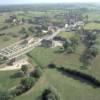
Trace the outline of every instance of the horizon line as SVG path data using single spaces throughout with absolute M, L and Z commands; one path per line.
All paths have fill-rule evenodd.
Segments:
M 51 4 L 100 4 L 100 2 L 54 2 L 46 3 L 48 2 L 45 2 L 41 3 L 18 3 L 6 4 L 0 4 L 0 6 L 5 6 L 9 5 L 7 6 L 11 5 L 9 6 L 16 5 L 39 5 L 46 4 L 44 5 Z

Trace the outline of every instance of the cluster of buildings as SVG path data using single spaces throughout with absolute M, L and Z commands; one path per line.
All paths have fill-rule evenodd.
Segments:
M 65 30 L 68 31 L 76 31 L 74 30 L 79 29 L 84 26 L 84 22 L 82 21 L 78 21 L 72 24 L 65 24 Z
M 14 15 L 10 16 L 6 21 L 7 22 L 9 22 L 14 25 L 23 24 L 24 24 L 24 19 L 19 19 Z

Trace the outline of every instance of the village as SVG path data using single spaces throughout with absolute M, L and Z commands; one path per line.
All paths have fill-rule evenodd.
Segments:
M 18 57 L 22 56 L 22 55 L 26 54 L 32 50 L 36 47 L 40 46 L 40 45 L 44 47 L 50 48 L 51 47 L 53 48 L 58 46 L 62 47 L 64 42 L 66 41 L 65 39 L 65 41 L 61 39 L 59 39 L 59 36 L 58 39 L 54 39 L 57 38 L 57 36 L 61 31 L 65 31 L 69 32 L 70 31 L 74 31 L 78 28 L 79 29 L 84 26 L 84 22 L 82 21 L 74 21 L 74 20 L 72 21 L 71 19 L 70 24 L 65 24 L 63 27 L 53 26 L 54 25 L 48 26 L 48 30 L 43 30 L 41 31 L 47 35 L 42 36 L 38 38 L 39 37 L 33 38 L 35 37 L 28 37 L 25 39 L 20 40 L 20 41 L 13 44 L 11 44 L 11 45 L 1 49 L 0 51 L 0 55 L 1 59 L 0 57 L 1 61 L 3 59 L 7 60 L 7 63 L 11 62 L 13 63 L 11 63 L 12 67 L 12 68 L 8 66 L 7 70 L 8 69 L 9 70 L 8 68 L 13 69 L 15 69 L 14 64 L 18 67 L 18 69 L 21 68 L 22 65 L 24 65 L 27 61 L 26 62 L 22 60 L 23 59 L 25 58 L 19 59 L 24 62 L 21 64 L 22 64 L 21 66 L 20 64 L 20 61 L 18 61 Z M 19 20 L 13 15 L 12 17 L 11 15 L 9 19 L 7 19 L 8 23 L 10 20 L 12 23 L 12 25 L 24 24 L 23 20 Z M 47 32 L 49 32 L 50 30 L 51 34 Z M 71 42 L 70 40 L 67 41 Z M 0 69 L 3 70 L 3 68 Z M 20 67 L 18 66 L 19 65 L 20 65 Z M 4 69 L 5 71 L 5 66 Z
M 67 4 L 67 3 L 57 3 L 53 4 L 36 4 L 8 5 L 4 5 L 0 6 L 0 100 L 68 100 L 99 100 L 100 96 L 100 55 L 100 12 L 100 8 L 98 4 L 76 3 Z

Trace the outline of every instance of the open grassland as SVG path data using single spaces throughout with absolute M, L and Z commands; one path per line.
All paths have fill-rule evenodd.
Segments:
M 75 80 L 74 80 L 71 78 L 61 75 L 61 73 L 60 73 L 55 70 L 48 69 L 44 74 L 44 75 L 39 81 L 30 91 L 25 94 L 21 96 L 16 98 L 15 100 L 38 100 L 38 98 L 42 93 L 42 92 L 46 87 L 51 86 L 55 87 L 56 88 L 58 93 L 60 94 L 61 100 L 67 100 L 65 99 L 72 100 L 85 100 L 83 99 L 88 100 L 99 100 L 100 96 L 99 94 L 100 90 L 98 89 L 93 88 L 84 83 L 80 83 L 79 81 Z
M 0 90 L 7 90 L 12 88 L 19 84 L 20 80 L 20 78 L 19 78 L 15 77 L 17 78 L 14 77 L 15 75 L 18 71 L 3 71 L 1 72 L 0 70 Z
M 0 31 L 0 33 L 8 33 L 12 32 L 13 33 L 17 33 L 18 35 L 19 31 L 23 28 L 21 27 L 28 28 L 28 27 L 33 25 L 30 24 L 24 24 L 20 25 L 15 25 L 11 26 L 6 29 Z M 0 26 L 1 27 L 7 24 L 2 24 L 4 25 Z
M 95 88 L 91 86 L 90 85 L 80 81 L 64 75 L 56 70 L 57 69 L 51 69 L 47 68 L 47 65 L 51 63 L 54 63 L 58 66 L 56 67 L 62 66 L 66 68 L 74 69 L 82 72 L 87 73 L 94 76 L 95 77 L 99 80 L 100 80 L 100 54 L 94 59 L 91 65 L 86 69 L 82 68 L 81 65 L 82 65 L 79 60 L 80 56 L 84 50 L 85 48 L 83 44 L 79 42 L 79 46 L 77 48 L 75 53 L 73 54 L 69 54 L 62 52 L 61 48 L 58 47 L 54 48 L 46 48 L 40 47 L 36 48 L 32 51 L 29 54 L 32 56 L 30 60 L 34 66 L 38 65 L 37 66 L 41 65 L 41 67 L 45 68 L 43 72 L 43 74 L 32 89 L 24 94 L 20 96 L 15 98 L 15 100 L 39 100 L 39 96 L 42 94 L 43 90 L 49 86 L 52 86 L 56 88 L 61 97 L 61 100 L 100 100 L 100 90 L 99 88 Z M 17 72 L 15 71 L 8 71 L 6 72 L 0 72 L 0 90 L 7 90 L 14 87 L 15 86 L 20 82 L 20 78 L 14 78 L 10 76 L 12 76 Z M 0 47 L 4 47 L 17 41 L 19 41 L 18 40 L 9 36 L 6 37 L 9 38 L 9 42 L 4 40 L 5 36 L 1 36 L 0 39 Z M 18 33 L 21 28 L 22 27 L 26 27 L 26 28 L 30 26 L 25 24 L 26 25 L 15 26 L 6 30 L 0 32 L 12 32 L 16 34 L 21 35 Z M 19 18 L 23 18 L 24 17 L 25 19 L 32 18 L 32 16 L 36 17 L 37 16 L 42 16 L 46 14 L 44 13 L 40 12 L 30 12 L 32 13 L 28 15 L 28 14 L 24 16 L 25 15 L 18 15 Z M 67 39 L 72 38 L 70 37 L 77 35 L 73 32 L 62 32 L 58 35 Z M 89 30 L 96 29 L 100 29 L 100 24 L 94 23 L 90 23 L 85 26 L 85 29 L 91 29 Z M 98 18 L 99 19 L 100 15 L 99 17 L 97 13 L 96 15 L 92 13 L 91 15 L 89 12 L 89 16 L 93 15 L 90 20 L 94 20 Z M 98 42 L 100 39 L 100 35 L 98 38 Z M 50 12 L 53 13 L 53 11 Z M 99 45 L 98 47 L 100 47 Z
M 20 31 L 23 27 L 27 29 L 29 26 L 30 28 L 31 24 L 26 24 L 22 25 L 12 26 L 4 30 L 2 30 L 1 29 L 0 34 L 4 33 L 5 35 L 0 36 L 0 48 L 2 48 L 10 45 L 20 40 L 21 38 L 24 34 L 25 33 L 20 33 Z M 31 33 L 27 30 L 27 34 L 31 35 L 29 34 L 33 34 Z M 0 25 L 1 28 L 3 26 L 1 25 Z
M 68 39 L 75 35 L 75 33 L 73 32 L 59 32 L 61 33 L 57 35 Z
M 58 70 L 52 69 L 45 69 L 44 73 L 43 71 L 43 76 L 41 78 L 31 90 L 25 94 L 21 96 L 16 98 L 15 100 L 37 100 L 37 99 L 41 94 L 44 89 L 48 86 L 54 86 L 57 90 L 61 97 L 61 100 L 66 100 L 67 97 L 68 99 L 69 100 L 99 100 L 100 97 L 99 92 L 100 94 L 100 89 L 96 88 L 94 88 L 91 86 L 87 84 L 74 79 L 64 75 L 57 71 Z M 92 75 L 100 80 L 100 65 L 99 58 L 100 60 L 100 55 L 97 56 L 94 60 L 92 65 L 87 67 L 89 67 L 89 69 L 83 70 L 81 68 L 81 63 L 79 61 L 80 54 L 82 51 L 84 47 L 83 46 L 79 48 L 78 48 L 77 52 L 74 54 L 69 55 L 65 53 L 62 53 L 56 52 L 60 49 L 58 48 L 44 48 L 40 47 L 35 49 L 30 53 L 33 57 L 34 59 L 32 60 L 37 61 L 39 61 L 37 62 L 43 66 L 41 67 L 48 67 L 46 66 L 50 63 L 55 63 L 59 66 L 64 66 L 65 68 L 69 68 L 81 71 L 88 74 Z
M 93 21 L 96 20 L 100 21 L 100 15 L 99 11 L 90 11 L 84 14 L 87 15 L 88 15 L 89 19 L 89 21 Z
M 19 39 L 18 37 L 16 38 L 9 36 L 0 36 L 0 48 L 3 48 L 12 44 L 20 40 Z
M 87 29 L 91 30 L 96 29 L 98 29 L 99 31 L 100 27 L 100 23 L 92 23 L 94 22 L 86 24 L 84 28 Z
M 34 87 L 29 91 L 21 96 L 16 98 L 15 100 L 38 100 L 39 98 L 39 97 L 44 90 L 45 89 L 49 86 L 49 84 L 47 80 L 46 79 L 45 75 L 43 75 L 38 81 Z
M 4 22 L 5 20 L 4 16 L 0 15 L 0 24 Z

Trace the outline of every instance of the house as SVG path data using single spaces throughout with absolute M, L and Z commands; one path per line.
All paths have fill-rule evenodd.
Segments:
M 82 27 L 80 26 L 84 26 L 84 22 L 82 21 L 78 21 L 72 24 L 65 24 L 65 27 L 66 31 L 75 31 L 76 29 Z
M 41 45 L 44 47 L 52 47 L 53 43 L 52 40 L 47 40 L 45 39 L 41 41 Z
M 84 26 L 84 22 L 83 21 L 79 21 L 75 23 L 77 27 L 78 26 Z
M 34 38 L 30 37 L 29 37 L 26 39 L 28 44 L 30 44 L 34 42 Z
M 49 32 L 46 30 L 42 30 L 42 34 L 43 32 L 45 34 Z
M 63 42 L 61 41 L 53 41 L 53 46 L 51 47 L 62 47 L 63 46 Z

